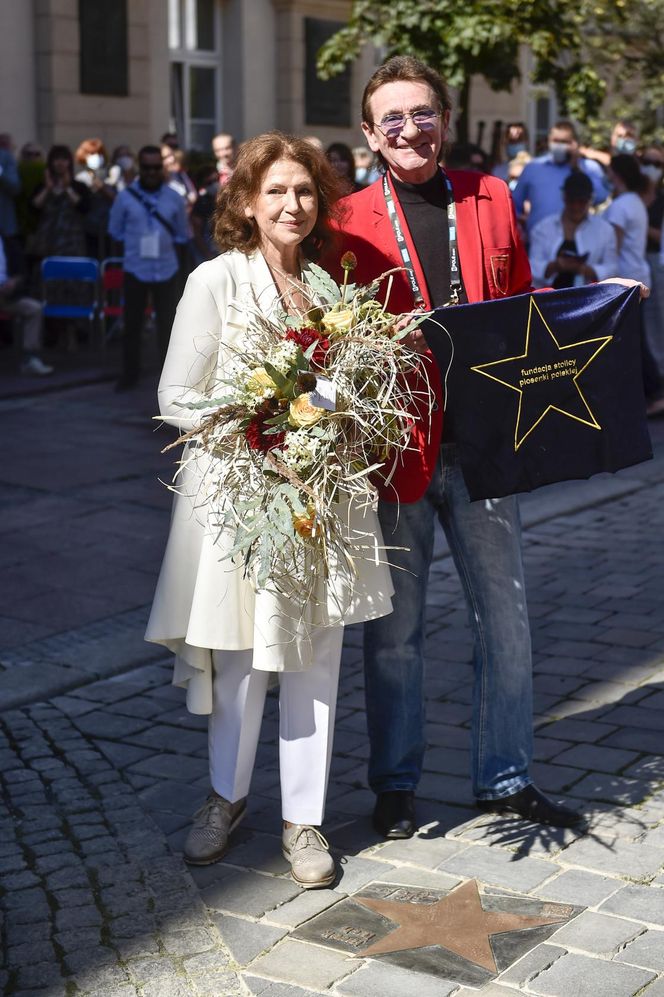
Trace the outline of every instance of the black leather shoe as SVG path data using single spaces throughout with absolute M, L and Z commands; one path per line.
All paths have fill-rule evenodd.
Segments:
M 414 798 L 414 792 L 410 790 L 386 791 L 377 795 L 377 799 L 372 818 L 374 829 L 387 839 L 406 839 L 412 837 L 416 830 Z
M 555 803 L 546 796 L 532 784 L 514 794 L 498 799 L 476 801 L 477 807 L 484 812 L 506 815 L 516 815 L 529 821 L 557 827 L 575 827 L 585 823 L 585 816 L 567 807 Z

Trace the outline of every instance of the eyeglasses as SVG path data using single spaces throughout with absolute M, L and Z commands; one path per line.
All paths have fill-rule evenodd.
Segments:
M 161 171 L 163 168 L 162 164 L 153 164 L 139 163 L 139 167 L 140 171 L 147 172 L 153 172 Z
M 388 114 L 376 125 L 387 139 L 394 139 L 399 137 L 409 118 L 420 131 L 431 131 L 435 129 L 437 120 L 441 114 L 429 108 L 423 108 L 407 114 Z

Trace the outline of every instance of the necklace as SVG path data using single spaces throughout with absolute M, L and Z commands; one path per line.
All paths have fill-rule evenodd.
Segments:
M 301 268 L 296 275 L 275 267 L 266 259 L 267 266 L 278 293 L 281 304 L 287 314 L 302 315 L 311 308 L 311 296 L 301 278 Z

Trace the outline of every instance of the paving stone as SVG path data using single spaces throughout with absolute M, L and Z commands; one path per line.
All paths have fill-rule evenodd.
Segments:
M 245 966 L 252 962 L 256 957 L 270 949 L 287 934 L 286 928 L 280 928 L 262 923 L 255 923 L 227 915 L 218 915 L 212 918 L 220 934 L 233 959 L 241 966 Z
M 429 871 L 421 868 L 403 866 L 395 867 L 375 878 L 375 882 L 386 882 L 406 886 L 431 888 L 443 892 L 447 892 L 459 885 L 460 881 L 459 877 L 436 871 Z
M 664 978 L 660 978 L 648 986 L 643 991 L 643 997 L 664 997 Z
M 185 956 L 206 951 L 216 945 L 217 941 L 209 930 L 202 928 L 187 928 L 180 930 L 161 933 L 161 940 L 165 951 L 172 955 L 179 956 Z
M 338 980 L 346 976 L 359 966 L 358 961 L 348 958 L 346 954 L 323 948 L 294 940 L 285 939 L 269 952 L 251 964 L 251 974 L 262 975 L 289 983 L 310 988 L 327 989 Z
M 397 966 L 385 964 L 378 961 L 371 961 L 339 984 L 336 989 L 340 994 L 356 995 L 360 997 L 386 997 L 393 994 L 402 997 L 441 997 L 458 992 L 458 984 L 436 976 L 408 971 Z
M 613 913 L 619 916 L 634 919 L 649 924 L 664 927 L 664 907 L 661 890 L 638 885 L 627 885 L 603 903 L 599 908 L 602 913 Z
M 640 879 L 654 875 L 664 863 L 664 848 L 652 847 L 639 843 L 621 842 L 619 847 L 606 841 L 585 837 L 573 843 L 560 855 L 559 860 L 563 865 L 572 865 L 620 876 Z
M 621 771 L 638 757 L 635 752 L 586 744 L 582 746 L 574 746 L 555 755 L 555 764 L 578 767 L 587 770 L 591 769 L 600 772 L 615 773 Z
M 647 969 L 653 970 L 660 973 L 664 971 L 664 931 L 649 929 L 625 946 L 623 950 L 615 956 L 616 961 L 624 962 Z
M 278 983 L 245 974 L 243 977 L 243 983 L 248 989 L 252 997 L 319 997 L 319 992 L 287 984 Z M 224 993 L 223 997 L 227 997 Z
M 637 992 L 655 977 L 653 973 L 611 961 L 591 958 L 573 953 L 566 953 L 550 967 L 529 982 L 529 991 L 545 997 L 558 997 L 562 994 L 573 993 L 575 997 L 595 997 L 598 993 L 605 997 L 629 997 Z
M 542 859 L 523 857 L 494 849 L 484 848 L 480 846 L 470 846 L 469 848 L 446 860 L 438 866 L 439 871 L 468 878 L 474 878 L 491 885 L 504 887 L 520 892 L 529 892 L 559 870 L 553 863 Z
M 373 880 L 389 875 L 395 868 L 391 863 L 360 857 L 351 856 L 344 856 L 337 864 L 337 876 L 333 889 L 349 894 L 354 892 Z
M 290 872 L 290 863 L 283 857 L 280 838 L 268 835 L 255 835 L 246 841 L 232 847 L 226 857 L 227 864 L 248 868 L 275 875 L 279 875 Z
M 602 914 L 585 911 L 573 920 L 559 929 L 551 937 L 551 942 L 571 949 L 578 949 L 593 954 L 610 955 L 616 952 L 619 947 L 639 934 L 642 929 L 635 923 Z
M 421 833 L 409 839 L 392 841 L 381 847 L 373 855 L 382 861 L 399 864 L 403 863 L 421 866 L 425 868 L 436 868 L 443 861 L 459 853 L 464 846 L 462 842 L 444 837 L 428 837 Z
M 496 982 L 502 985 L 515 986 L 521 989 L 531 980 L 565 954 L 566 949 L 550 944 L 541 944 L 529 952 L 507 970 L 498 976 Z
M 551 880 L 536 889 L 535 894 L 544 899 L 560 902 L 591 907 L 596 905 L 621 888 L 620 882 L 615 879 L 599 875 L 579 869 L 570 869 L 563 872 Z
M 341 899 L 338 892 L 327 890 L 305 890 L 293 899 L 282 905 L 270 911 L 265 915 L 263 920 L 273 924 L 283 925 L 289 928 L 294 928 L 327 909 Z
M 265 876 L 252 872 L 236 872 L 202 890 L 202 897 L 205 903 L 213 909 L 257 917 L 291 899 L 301 891 L 292 880 L 283 880 Z
M 623 805 L 638 804 L 650 793 L 649 787 L 641 781 L 617 775 L 597 772 L 587 776 L 577 782 L 567 790 L 568 795 L 588 801 L 600 800 Z

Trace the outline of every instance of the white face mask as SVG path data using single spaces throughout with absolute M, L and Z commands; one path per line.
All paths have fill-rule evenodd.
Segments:
M 651 163 L 647 164 L 641 165 L 640 169 L 642 174 L 644 175 L 655 185 L 659 183 L 664 173 L 663 169 Z
M 94 153 L 86 157 L 86 164 L 89 169 L 95 171 L 101 168 L 104 162 L 103 156 L 99 153 Z

